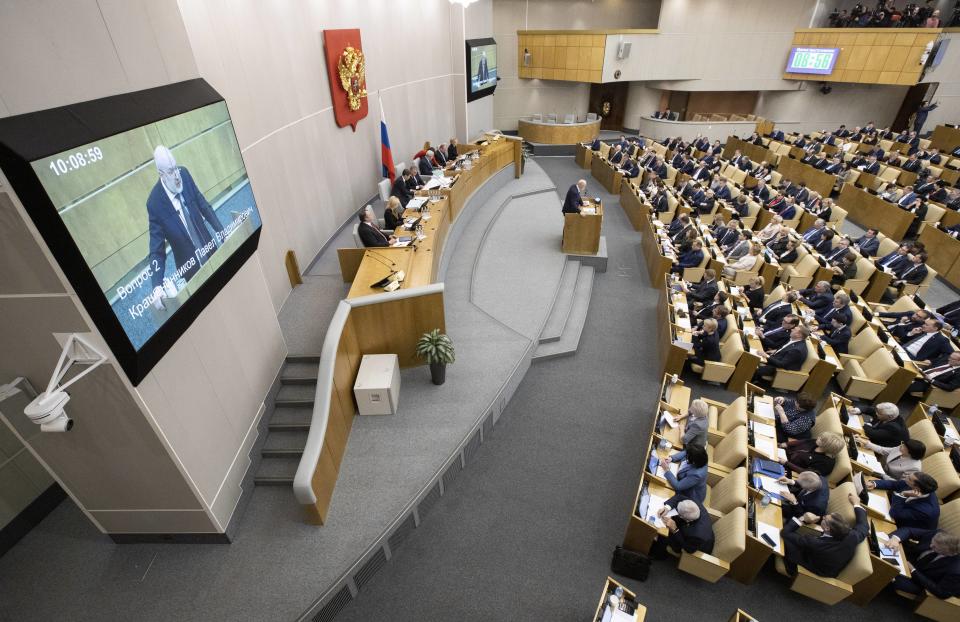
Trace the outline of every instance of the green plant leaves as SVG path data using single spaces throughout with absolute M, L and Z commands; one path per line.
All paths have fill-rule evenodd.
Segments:
M 455 353 L 453 344 L 451 339 L 445 334 L 440 333 L 439 328 L 423 334 L 418 341 L 415 352 L 418 357 L 425 360 L 430 364 L 440 363 L 445 364 L 449 364 L 455 362 Z

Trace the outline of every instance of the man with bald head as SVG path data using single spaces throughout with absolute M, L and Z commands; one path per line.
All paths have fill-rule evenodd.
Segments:
M 562 213 L 581 213 L 581 208 L 585 203 L 582 194 L 586 189 L 586 181 L 583 178 L 569 188 L 564 201 L 562 209 Z
M 668 547 L 679 553 L 683 551 L 691 554 L 700 551 L 708 554 L 712 553 L 715 539 L 709 514 L 701 503 L 682 494 L 678 494 L 667 500 L 657 516 L 666 528 L 668 533 L 666 537 L 658 536 L 651 549 L 651 557 L 664 559 Z
M 215 252 L 223 241 L 223 226 L 186 168 L 178 166 L 171 150 L 162 145 L 155 148 L 154 161 L 159 177 L 146 202 L 149 230 L 149 266 L 152 270 L 152 284 L 154 288 L 154 306 L 163 309 L 164 283 L 167 256 L 166 245 L 170 246 L 174 260 L 171 279 L 175 281 L 181 278 L 189 281 Z

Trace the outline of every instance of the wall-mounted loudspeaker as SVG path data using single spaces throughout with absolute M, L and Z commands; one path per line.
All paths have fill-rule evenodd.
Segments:
M 629 57 L 632 46 L 632 42 L 627 42 L 621 41 L 618 46 L 617 51 L 617 57 L 620 61 Z
M 523 54 L 523 66 L 527 67 L 530 66 L 532 59 L 532 55 L 526 47 Z

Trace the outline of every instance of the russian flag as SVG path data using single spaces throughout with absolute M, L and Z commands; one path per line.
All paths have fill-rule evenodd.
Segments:
M 381 99 L 380 103 L 381 117 L 380 129 L 381 145 L 382 177 L 389 177 L 392 185 L 395 180 L 396 174 L 392 154 L 383 108 Z

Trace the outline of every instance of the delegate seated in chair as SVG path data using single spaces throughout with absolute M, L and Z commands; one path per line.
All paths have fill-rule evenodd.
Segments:
M 798 299 L 798 294 L 793 291 L 785 293 L 782 298 L 772 302 L 765 306 L 755 317 L 756 322 L 761 325 L 766 329 L 778 326 L 786 315 L 792 313 L 793 305 Z
M 899 528 L 909 528 L 932 529 L 936 528 L 940 514 L 940 507 L 936 492 L 938 485 L 937 480 L 921 471 L 906 475 L 902 480 L 874 480 L 866 482 L 866 488 L 870 490 L 891 490 L 889 514 Z
M 913 567 L 910 578 L 899 574 L 894 580 L 893 586 L 895 590 L 911 594 L 922 595 L 925 589 L 938 598 L 943 599 L 960 596 L 960 536 L 935 529 L 902 528 L 894 531 L 888 545 L 892 547 L 902 542 L 905 550 L 907 559 Z
M 801 391 L 795 398 L 774 397 L 774 413 L 777 437 L 781 444 L 785 443 L 790 439 L 807 439 L 811 437 L 810 431 L 816 420 L 816 407 L 817 401 L 816 396 Z
M 702 367 L 706 361 L 717 361 L 721 360 L 720 344 L 718 330 L 718 323 L 716 319 L 712 318 L 708 318 L 703 321 L 702 328 L 692 331 L 693 356 L 688 359 L 691 363 Z M 723 307 L 717 307 L 717 309 L 723 309 Z
M 820 326 L 824 333 L 823 341 L 832 347 L 837 354 L 847 354 L 851 337 L 850 320 L 842 316 L 835 316 L 830 321 L 829 326 Z
M 913 381 L 910 386 L 908 392 L 917 397 L 922 397 L 925 392 L 932 387 L 947 391 L 953 391 L 960 388 L 960 351 L 953 351 L 945 359 L 942 357 L 933 363 L 931 367 L 922 371 L 923 378 Z
M 816 313 L 824 313 L 832 306 L 834 297 L 830 283 L 826 281 L 818 281 L 813 288 L 809 288 L 799 291 L 800 299 Z
M 699 239 L 692 243 L 691 250 L 680 254 L 671 268 L 671 272 L 682 273 L 684 269 L 688 268 L 697 267 L 703 262 L 704 257 L 704 253 L 702 249 L 702 243 Z
M 706 488 L 708 456 L 705 448 L 699 445 L 691 444 L 682 451 L 671 456 L 671 462 L 679 462 L 680 466 L 675 476 L 670 470 L 666 471 L 664 476 L 670 486 L 675 492 L 683 493 L 692 499 L 702 503 L 706 495 Z
M 890 402 L 880 402 L 873 407 L 867 406 L 860 408 L 848 408 L 848 414 L 853 415 L 863 415 L 875 417 L 873 421 L 864 423 L 864 432 L 871 442 L 884 447 L 895 447 L 909 439 L 909 433 L 905 423 L 900 415 L 898 406 Z
M 794 328 L 791 332 L 789 341 L 772 354 L 761 353 L 760 357 L 763 362 L 758 368 L 755 374 L 755 378 L 772 378 L 778 369 L 783 369 L 791 371 L 799 371 L 807 357 L 807 340 L 810 335 L 810 330 L 802 324 Z
M 847 447 L 843 437 L 835 432 L 821 432 L 815 439 L 805 439 L 791 438 L 781 445 L 785 450 L 786 458 L 778 457 L 778 461 L 790 472 L 813 472 L 826 477 L 832 473 L 837 463 L 837 457 L 841 452 L 846 451 Z
M 761 341 L 762 349 L 769 354 L 773 353 L 789 342 L 792 331 L 800 324 L 800 317 L 791 313 L 784 316 L 779 327 L 762 330 L 758 328 L 756 332 Z
M 857 547 L 868 535 L 867 515 L 855 495 L 850 494 L 848 498 L 850 503 L 854 508 L 856 523 L 852 529 L 840 514 L 836 512 L 819 517 L 812 514 L 806 514 L 801 517 L 792 518 L 782 530 L 781 535 L 785 544 L 785 565 L 788 575 L 793 576 L 797 574 L 797 567 L 801 566 L 821 577 L 836 578 L 853 558 Z M 819 523 L 824 535 L 803 535 L 797 532 L 801 525 Z
M 802 516 L 808 512 L 821 517 L 826 512 L 829 495 L 829 485 L 825 477 L 812 471 L 802 471 L 793 479 L 783 476 L 777 481 L 788 486 L 788 490 L 780 494 L 783 500 L 782 507 L 783 518 L 787 520 Z
M 714 534 L 710 516 L 700 501 L 692 499 L 682 494 L 676 494 L 665 502 L 658 514 L 669 533 L 666 537 L 658 536 L 651 549 L 651 558 L 662 559 L 666 557 L 668 547 L 679 553 L 683 551 L 690 553 L 700 552 L 712 553 L 714 545 Z

